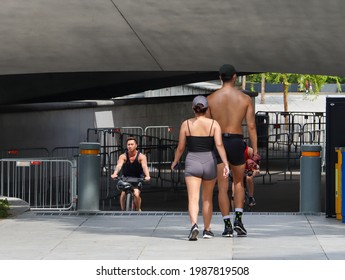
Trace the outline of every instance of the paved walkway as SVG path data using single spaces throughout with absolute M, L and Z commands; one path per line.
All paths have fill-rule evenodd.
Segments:
M 143 212 L 139 215 L 125 215 L 121 212 L 78 213 L 79 212 L 61 213 L 33 212 L 29 211 L 12 218 L 0 220 L 0 259 L 5 260 L 198 260 L 345 260 L 345 224 L 333 218 L 327 218 L 323 215 L 304 215 L 296 213 L 245 213 L 244 222 L 249 234 L 245 237 L 222 238 L 221 233 L 224 227 L 220 216 L 218 212 L 213 216 L 212 229 L 217 237 L 210 240 L 199 238 L 198 242 L 191 242 L 186 239 L 189 232 L 189 219 L 186 212 Z M 203 228 L 201 216 L 199 227 Z
M 220 275 L 207 275 L 195 274 L 195 268 L 201 269 L 213 267 L 228 269 L 232 266 L 241 268 L 250 267 L 250 279 L 274 279 L 278 273 L 282 280 L 288 279 L 337 277 L 342 271 L 345 264 L 345 224 L 333 218 L 327 218 L 321 213 L 317 215 L 306 215 L 298 213 L 299 181 L 294 175 L 292 180 L 284 180 L 276 174 L 270 184 L 261 184 L 259 179 L 256 186 L 257 204 L 252 212 L 244 214 L 243 220 L 248 233 L 248 237 L 222 238 L 221 234 L 223 230 L 223 222 L 219 212 L 215 212 L 212 221 L 212 229 L 216 236 L 210 240 L 200 238 L 195 242 L 188 241 L 187 237 L 190 229 L 188 213 L 182 210 L 186 207 L 187 198 L 184 191 L 170 192 L 163 200 L 160 192 L 145 193 L 145 212 L 129 214 L 117 211 L 101 211 L 92 213 L 74 212 L 40 212 L 28 211 L 27 204 L 16 199 L 11 202 L 11 213 L 15 215 L 0 221 L 0 271 L 3 276 L 12 279 L 15 270 L 16 278 L 35 279 L 46 279 L 48 274 L 57 279 L 68 278 L 85 279 L 100 279 L 95 272 L 107 267 L 111 272 L 113 268 L 180 268 L 181 274 L 174 279 L 190 279 L 192 271 L 197 278 L 219 279 Z M 127 277 L 127 279 L 154 279 L 154 276 L 146 277 Z M 231 279 L 249 279 L 240 275 L 231 275 Z M 160 274 L 155 279 L 172 279 L 173 275 L 165 277 Z M 157 207 L 154 212 L 148 209 L 151 204 Z M 198 227 L 203 228 L 201 215 Z M 162 202 L 159 208 L 156 201 Z M 171 209 L 161 211 L 157 209 Z
M 244 223 L 248 233 L 247 237 L 222 238 L 221 234 L 223 230 L 223 222 L 215 199 L 214 204 L 215 212 L 212 221 L 212 229 L 216 236 L 211 240 L 200 239 L 196 242 L 186 241 L 190 229 L 188 213 L 186 209 L 187 199 L 185 191 L 171 192 L 166 199 L 162 199 L 163 192 L 144 193 L 146 212 L 128 214 L 118 211 L 102 211 L 90 213 L 78 212 L 39 212 L 29 211 L 26 203 L 17 199 L 11 199 L 12 217 L 0 220 L 0 260 L 194 260 L 345 260 L 345 224 L 333 218 L 327 218 L 324 214 L 306 215 L 299 213 L 299 175 L 297 174 L 290 180 L 283 180 L 283 175 L 273 177 L 271 184 L 263 184 L 259 177 L 256 186 L 257 204 L 251 213 L 244 213 Z M 202 217 L 199 216 L 199 228 L 203 228 Z M 322 193 L 324 193 L 324 176 L 322 176 Z M 155 210 L 150 209 L 149 205 L 155 205 Z

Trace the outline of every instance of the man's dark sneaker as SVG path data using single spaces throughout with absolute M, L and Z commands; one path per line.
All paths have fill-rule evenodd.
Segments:
M 225 227 L 224 232 L 222 234 L 223 237 L 233 237 L 233 230 L 231 224 L 230 227 Z
M 206 239 L 210 239 L 214 237 L 214 233 L 210 230 L 206 230 L 206 228 L 203 232 L 203 238 Z
M 190 233 L 188 237 L 189 241 L 196 241 L 198 237 L 199 231 L 197 224 L 194 224 L 191 229 Z
M 247 232 L 243 225 L 243 223 L 239 220 L 235 220 L 234 225 L 234 230 L 237 232 L 238 236 L 246 236 L 247 234 Z
M 249 206 L 251 207 L 256 205 L 256 202 L 254 197 L 249 197 Z

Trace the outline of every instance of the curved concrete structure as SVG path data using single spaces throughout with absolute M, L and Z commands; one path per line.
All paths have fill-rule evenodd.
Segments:
M 101 1 L 87 0 L 2 0 L 0 11 L 0 104 L 31 102 L 61 101 L 96 98 L 109 98 L 146 90 L 205 80 L 216 79 L 219 66 L 224 63 L 233 63 L 241 73 L 262 72 L 281 72 L 335 75 L 345 76 L 345 70 L 342 59 L 345 55 L 344 16 L 345 1 L 341 0 L 267 0 L 263 1 L 219 0 L 212 1 L 206 0 L 105 0 Z

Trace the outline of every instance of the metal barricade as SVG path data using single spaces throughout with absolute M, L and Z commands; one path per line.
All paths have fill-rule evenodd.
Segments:
M 173 133 L 174 131 L 171 126 L 147 126 L 144 131 L 144 134 L 147 135 L 161 139 L 174 139 L 174 135 Z
M 47 148 L 39 147 L 41 148 L 16 148 L 4 150 L 0 150 L 0 158 L 14 158 L 33 157 L 48 157 L 50 156 L 49 151 Z
M 121 132 L 121 133 L 125 133 L 129 135 L 131 134 L 136 135 L 143 135 L 144 133 L 144 129 L 142 127 L 138 127 L 135 126 L 131 127 L 121 127 L 119 128 Z
M 256 115 L 258 139 L 258 150 L 263 158 L 262 165 L 266 170 L 266 174 L 272 175 L 288 171 L 290 172 L 294 169 L 299 170 L 299 165 L 300 151 L 301 145 L 308 144 L 317 144 L 323 147 L 321 155 L 322 159 L 322 166 L 325 167 L 325 117 L 325 113 L 321 112 L 290 112 L 274 111 L 268 112 L 258 111 Z
M 295 123 L 304 128 L 305 125 L 313 125 L 314 130 L 320 130 L 324 129 L 324 126 L 326 117 L 324 112 L 296 112 L 272 111 L 268 112 L 264 111 L 258 111 L 256 114 L 256 118 L 264 114 L 267 119 L 266 123 L 270 124 L 268 130 L 268 134 L 270 135 L 278 133 L 292 133 L 296 132 L 295 127 Z M 311 128 L 311 126 L 308 127 Z
M 76 160 L 45 158 L 34 158 L 8 159 L 0 159 L 0 195 L 19 198 L 27 202 L 32 210 L 70 210 L 75 209 L 76 205 L 77 185 L 77 165 Z
M 79 153 L 79 146 L 73 146 L 71 147 L 56 147 L 52 150 L 51 155 L 53 157 L 73 158 L 78 157 Z

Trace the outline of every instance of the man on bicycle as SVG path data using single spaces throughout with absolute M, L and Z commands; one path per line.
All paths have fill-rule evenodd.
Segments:
M 140 178 L 144 177 L 144 181 L 150 181 L 150 176 L 149 171 L 147 163 L 147 158 L 144 154 L 140 153 L 137 149 L 137 140 L 133 137 L 129 137 L 126 142 L 126 148 L 127 146 L 126 152 L 120 155 L 118 159 L 117 164 L 113 173 L 111 176 L 114 179 L 118 178 L 118 174 L 122 169 L 122 175 L 126 177 L 133 177 Z M 140 194 L 141 190 L 141 186 L 134 186 L 134 199 L 137 211 L 141 211 L 141 198 Z M 125 210 L 124 200 L 125 198 L 125 193 L 126 192 L 122 191 L 120 197 L 120 202 L 121 210 Z

